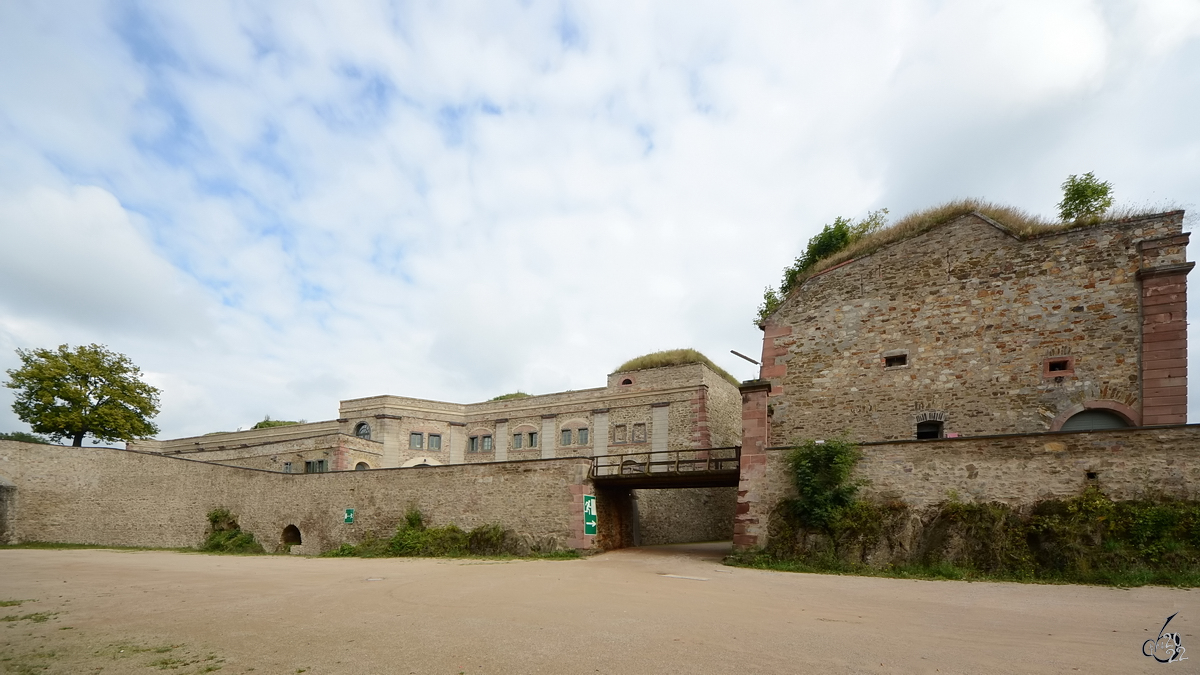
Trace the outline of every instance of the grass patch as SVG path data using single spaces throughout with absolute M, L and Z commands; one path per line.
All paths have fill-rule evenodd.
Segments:
M 532 542 L 497 524 L 482 525 L 468 532 L 452 524 L 439 527 L 430 527 L 425 524 L 423 515 L 417 509 L 409 509 L 392 538 L 384 539 L 369 534 L 357 545 L 346 543 L 321 555 L 324 557 L 426 557 L 538 559 L 570 559 L 579 557 L 578 551 L 571 549 L 560 549 L 552 542 Z
M 45 623 L 58 614 L 57 612 L 46 612 L 42 613 L 34 613 L 22 615 L 11 615 L 0 617 L 0 621 L 6 622 L 27 621 L 34 623 Z
M 740 385 L 739 381 L 700 352 L 693 349 L 676 349 L 651 353 L 628 360 L 617 368 L 614 372 L 626 372 L 644 370 L 656 368 L 692 364 L 704 364 L 719 375 L 736 386 Z
M 528 398 L 532 395 L 519 391 L 510 393 L 501 395 L 489 399 L 490 402 L 510 400 Z
M 26 602 L 32 602 L 29 600 L 0 600 L 0 607 L 8 607 L 19 606 Z

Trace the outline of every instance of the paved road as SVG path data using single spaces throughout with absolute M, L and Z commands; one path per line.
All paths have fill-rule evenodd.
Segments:
M 480 561 L 409 559 L 317 559 L 279 556 L 228 557 L 158 552 L 0 550 L 0 600 L 33 600 L 0 612 L 18 619 L 0 623 L 0 671 L 56 673 L 152 673 L 159 667 L 174 673 L 434 673 L 457 674 L 532 673 L 1184 673 L 1200 669 L 1200 591 L 917 581 L 762 572 L 720 566 L 723 546 L 710 544 L 625 550 L 576 561 Z M 1173 622 L 1197 657 L 1181 664 L 1160 665 L 1141 655 L 1141 646 L 1173 612 L 1181 612 Z

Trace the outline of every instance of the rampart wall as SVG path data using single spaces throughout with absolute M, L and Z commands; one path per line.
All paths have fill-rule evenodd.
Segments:
M 238 516 L 239 523 L 270 550 L 279 544 L 285 526 L 297 525 L 303 537 L 302 553 L 318 553 L 346 542 L 359 542 L 367 532 L 389 536 L 410 506 L 419 508 L 432 526 L 453 523 L 465 529 L 496 522 L 529 538 L 571 548 L 590 548 L 592 538 L 583 536 L 582 495 L 591 492 L 587 458 L 574 458 L 301 475 L 287 475 L 120 449 L 63 447 L 0 441 L 0 486 L 9 481 L 14 488 L 4 490 L 0 534 L 9 542 L 44 541 L 158 547 L 195 547 L 203 541 L 207 529 L 206 513 L 215 508 L 226 507 Z M 355 508 L 355 523 L 343 523 L 346 508 Z
M 1111 498 L 1121 500 L 1156 495 L 1194 497 L 1200 494 L 1200 424 L 1085 432 L 1064 432 L 861 444 L 862 455 L 855 476 L 866 480 L 861 496 L 884 500 L 899 500 L 919 509 L 945 501 L 953 495 L 962 501 L 987 502 L 996 501 L 1019 507 L 1050 498 L 1063 498 L 1080 494 L 1088 485 L 1095 485 Z M 761 451 L 757 470 L 746 470 L 756 464 L 744 447 L 735 544 L 741 548 L 765 545 L 769 513 L 781 500 L 795 495 L 785 461 L 787 449 L 771 448 Z

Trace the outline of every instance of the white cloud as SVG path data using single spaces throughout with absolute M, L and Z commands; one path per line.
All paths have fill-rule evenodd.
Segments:
M 263 417 L 329 419 L 339 398 L 392 393 L 471 401 L 514 389 L 539 392 L 600 385 L 607 370 L 633 354 L 695 345 L 743 378 L 755 372 L 727 349 L 756 353 L 759 334 L 750 322 L 762 291 L 824 222 L 886 205 L 894 214 L 963 195 L 981 195 L 1049 214 L 1064 176 L 1090 170 L 1115 182 L 1121 199 L 1195 201 L 1200 137 L 1186 113 L 1196 108 L 1197 16 L 1193 2 L 900 3 L 646 4 L 478 3 L 474 5 L 64 5 L 6 2 L 0 9 L 0 151 L 11 160 L 0 166 L 3 238 L 48 257 L 0 251 L 0 368 L 11 367 L 13 347 L 100 341 L 132 355 L 163 388 L 165 436 L 238 427 Z M 14 425 L 0 391 L 0 427 Z

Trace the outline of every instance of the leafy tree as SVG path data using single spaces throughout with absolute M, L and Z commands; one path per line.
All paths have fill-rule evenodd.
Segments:
M 840 216 L 835 218 L 834 223 L 825 225 L 822 231 L 809 240 L 805 252 L 786 268 L 778 291 L 769 286 L 764 291 L 764 301 L 759 307 L 756 323 L 760 323 L 777 310 L 784 300 L 798 284 L 802 275 L 822 260 L 839 252 L 861 239 L 882 229 L 886 223 L 887 209 L 880 209 L 870 213 L 862 220 L 855 222 Z
M 56 441 L 64 437 L 72 438 L 74 446 L 81 446 L 84 435 L 92 434 L 94 443 L 151 437 L 159 429 L 149 420 L 159 412 L 159 390 L 140 380 L 141 372 L 126 355 L 109 351 L 105 346 L 93 344 L 72 349 L 61 344 L 56 351 L 48 349 L 16 350 L 23 366 L 6 372 L 11 378 L 4 386 L 18 391 L 12 408 L 20 420 L 29 424 L 34 432 L 44 434 Z
M 1062 221 L 1073 221 L 1081 218 L 1098 216 L 1111 207 L 1113 203 L 1111 182 L 1100 182 L 1091 171 L 1080 176 L 1072 175 L 1062 184 L 1063 199 L 1058 205 Z

